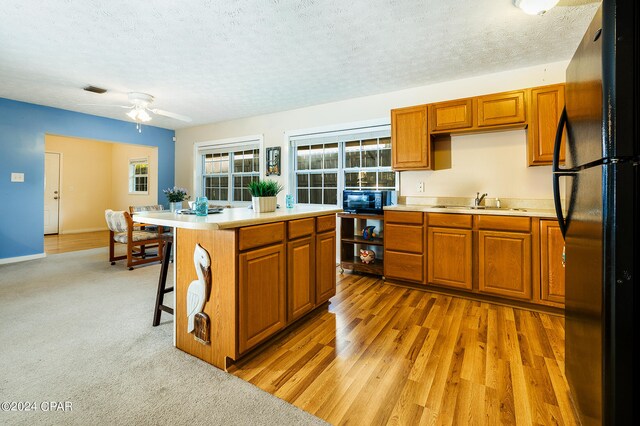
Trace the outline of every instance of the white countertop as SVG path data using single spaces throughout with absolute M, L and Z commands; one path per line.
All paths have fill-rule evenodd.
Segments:
M 556 218 L 556 214 L 554 210 L 521 208 L 515 209 L 503 208 L 499 208 L 492 207 L 481 209 L 466 207 L 437 207 L 426 205 L 401 204 L 401 205 L 383 207 L 385 211 L 413 211 L 439 213 L 462 214 L 468 214 L 514 216 L 536 217 L 545 218 Z
M 235 208 L 226 208 L 221 212 L 203 216 L 180 214 L 168 211 L 158 212 L 140 212 L 133 215 L 134 221 L 156 225 L 181 228 L 210 230 L 235 228 L 260 224 L 325 215 L 339 213 L 343 210 L 335 206 L 315 205 L 299 204 L 290 209 L 282 207 L 271 213 L 256 213 L 251 209 L 243 207 Z

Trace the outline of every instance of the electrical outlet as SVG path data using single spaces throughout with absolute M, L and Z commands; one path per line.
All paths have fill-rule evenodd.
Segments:
M 421 193 L 424 192 L 424 182 L 422 181 L 420 181 L 417 186 L 418 193 L 419 192 Z
M 12 174 L 11 172 L 11 182 L 24 182 L 24 173 L 17 173 L 13 172 Z

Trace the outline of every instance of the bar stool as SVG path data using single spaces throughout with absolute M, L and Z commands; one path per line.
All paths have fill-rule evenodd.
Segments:
M 173 315 L 174 313 L 174 309 L 163 304 L 164 294 L 168 293 L 174 290 L 174 287 L 166 288 L 166 283 L 168 268 L 170 262 L 173 239 L 172 233 L 162 234 L 161 238 L 164 242 L 164 250 L 159 279 L 153 320 L 153 325 L 154 327 L 159 325 L 162 311 L 166 312 Z

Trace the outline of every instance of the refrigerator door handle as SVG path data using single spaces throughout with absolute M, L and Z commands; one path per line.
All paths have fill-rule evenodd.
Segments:
M 563 131 L 567 123 L 567 119 L 566 106 L 562 112 L 558 125 L 554 145 L 552 169 L 553 175 L 553 184 L 554 204 L 556 215 L 563 238 L 566 236 L 567 222 L 566 218 L 564 217 L 560 195 L 559 179 L 563 176 L 575 176 L 576 172 L 571 170 L 561 169 L 559 166 L 559 157 Z

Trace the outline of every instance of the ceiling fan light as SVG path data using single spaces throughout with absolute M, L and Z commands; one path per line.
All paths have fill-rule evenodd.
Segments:
M 132 120 L 136 120 L 137 122 L 137 111 L 135 109 L 131 109 L 130 111 L 125 114 L 130 117 Z
M 142 122 L 147 122 L 151 120 L 151 118 L 149 114 L 143 109 L 142 109 L 138 111 L 138 120 Z
M 543 14 L 555 6 L 560 0 L 514 0 L 514 5 L 519 8 L 524 12 L 530 15 L 541 15 Z

